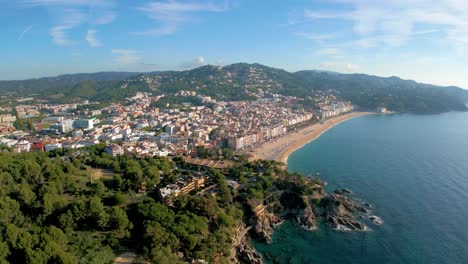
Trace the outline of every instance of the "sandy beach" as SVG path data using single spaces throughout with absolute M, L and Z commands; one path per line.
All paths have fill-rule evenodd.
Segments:
M 287 159 L 289 155 L 306 144 L 314 140 L 329 129 L 340 123 L 355 117 L 373 114 L 375 114 L 370 112 L 353 112 L 327 120 L 324 124 L 317 123 L 281 137 L 265 143 L 253 150 L 253 156 L 250 160 L 264 159 L 267 160 L 275 160 L 279 162 L 287 163 Z

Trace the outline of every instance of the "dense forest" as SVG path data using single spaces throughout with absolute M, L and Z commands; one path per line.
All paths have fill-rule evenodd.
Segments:
M 181 71 L 156 72 L 139 74 L 133 73 L 106 73 L 67 75 L 53 78 L 47 78 L 19 81 L 0 81 L 0 90 L 3 94 L 15 97 L 30 96 L 52 102 L 71 102 L 81 98 L 102 102 L 122 101 L 125 97 L 133 96 L 136 91 L 151 92 L 155 94 L 173 94 L 182 90 L 195 91 L 199 94 L 209 96 L 219 100 L 254 100 L 259 91 L 275 93 L 300 97 L 314 97 L 321 93 L 333 94 L 345 100 L 349 100 L 359 107 L 372 110 L 378 107 L 386 107 L 391 110 L 400 112 L 437 113 L 455 110 L 466 110 L 465 104 L 468 100 L 468 91 L 457 87 L 444 87 L 419 83 L 394 77 L 387 78 L 362 74 L 342 74 L 333 72 L 315 71 L 301 71 L 292 73 L 258 64 L 237 63 L 223 67 L 206 65 L 192 70 Z
M 239 164 L 224 172 L 188 164 L 181 158 L 168 159 L 159 157 L 136 158 L 129 156 L 111 157 L 104 152 L 104 144 L 77 150 L 16 154 L 5 151 L 0 153 L 0 263 L 110 263 L 115 256 L 128 251 L 134 252 L 153 263 L 180 263 L 199 258 L 214 263 L 227 263 L 232 256 L 232 232 L 250 212 L 247 205 L 260 202 L 268 195 L 268 191 L 274 184 L 279 185 L 303 179 L 301 175 L 287 173 L 274 162 L 266 161 Z M 180 177 L 191 173 L 206 174 L 216 189 L 216 195 L 196 195 L 197 191 L 178 197 L 170 207 L 161 201 L 155 191 L 159 187 L 174 182 Z M 227 184 L 226 177 L 239 181 L 246 187 L 235 190 Z M 147 194 L 137 192 L 143 181 L 149 186 Z

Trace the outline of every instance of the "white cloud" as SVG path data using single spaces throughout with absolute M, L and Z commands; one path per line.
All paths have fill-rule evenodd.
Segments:
M 378 45 L 395 46 L 400 46 L 416 35 L 423 34 L 427 34 L 439 31 L 445 33 L 449 41 L 460 47 L 464 47 L 468 46 L 468 5 L 466 0 L 398 0 L 386 1 L 364 0 L 333 0 L 334 2 L 346 4 L 346 6 L 351 6 L 351 10 L 338 12 L 326 10 L 313 11 L 309 10 L 304 10 L 304 20 L 311 21 L 329 19 L 348 20 L 352 22 L 353 30 L 358 38 L 363 40 L 359 43 L 366 47 L 370 47 Z M 429 30 L 417 30 L 417 27 L 430 28 Z
M 102 47 L 103 45 L 96 37 L 97 30 L 88 30 L 86 37 L 87 42 L 88 42 L 91 47 Z
M 142 58 L 141 57 L 141 52 L 133 50 L 123 49 L 112 49 L 111 52 L 115 57 L 115 62 L 120 66 L 126 66 L 136 64 L 140 62 Z
M 221 4 L 194 2 L 187 2 L 170 0 L 172 1 L 164 1 L 151 2 L 137 9 L 143 12 L 150 18 L 158 22 L 159 23 L 159 27 L 147 30 L 137 32 L 133 32 L 136 34 L 153 35 L 166 35 L 174 33 L 181 25 L 188 23 L 194 20 L 193 13 L 222 12 L 228 9 L 227 1 Z
M 198 56 L 198 57 L 180 64 L 179 69 L 183 70 L 196 68 L 207 64 L 206 61 L 206 59 L 202 56 Z
M 26 33 L 32 29 L 33 25 L 28 26 L 25 30 L 24 29 L 18 37 L 17 40 L 20 41 L 21 41 Z
M 201 56 L 198 56 L 195 60 L 196 63 L 199 64 L 204 64 L 205 62 L 205 58 Z

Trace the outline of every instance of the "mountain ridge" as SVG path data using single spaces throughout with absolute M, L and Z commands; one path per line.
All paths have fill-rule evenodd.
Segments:
M 199 94 L 212 97 L 221 100 L 252 100 L 265 92 L 308 98 L 316 96 L 321 93 L 330 93 L 366 109 L 374 109 L 378 107 L 386 107 L 394 111 L 407 112 L 435 113 L 456 110 L 466 110 L 465 105 L 468 100 L 468 90 L 454 86 L 442 86 L 420 83 L 413 80 L 405 80 L 395 76 L 385 77 L 363 74 L 350 74 L 313 70 L 305 70 L 292 72 L 255 63 L 236 63 L 224 66 L 206 65 L 189 70 L 178 71 L 132 72 L 105 72 L 61 75 L 54 77 L 49 77 L 19 81 L 0 81 L 0 91 L 19 96 L 35 94 L 44 99 L 49 100 L 53 96 L 55 101 L 70 101 L 82 98 L 99 101 L 122 100 L 138 91 L 171 94 L 183 90 L 195 91 Z
M 311 72 L 326 73 L 340 75 L 362 75 L 371 77 L 391 79 L 394 78 L 405 81 L 421 84 L 447 88 L 457 88 L 468 91 L 468 88 L 464 88 L 456 85 L 440 85 L 421 82 L 411 79 L 406 79 L 393 75 L 388 77 L 384 76 L 362 73 L 345 73 L 334 71 L 313 69 L 294 71 L 288 71 L 284 69 L 271 67 L 258 63 L 235 63 L 223 66 L 208 64 L 190 69 L 184 70 L 175 70 L 153 71 L 145 72 L 109 71 L 87 72 L 68 73 L 50 76 L 39 77 L 35 78 L 15 79 L 0 80 L 0 90 L 4 88 L 3 83 L 12 82 L 25 82 L 30 81 L 53 80 L 58 80 L 76 77 L 81 77 L 82 81 L 94 81 L 117 80 L 123 80 L 127 78 L 139 75 L 159 73 L 169 73 L 190 71 L 204 67 L 223 68 L 234 65 L 239 65 L 260 66 L 283 71 L 294 74 L 302 72 Z M 91 76 L 98 76 L 101 75 L 107 75 L 107 77 L 102 78 L 91 78 Z M 108 76 L 111 75 L 120 75 L 125 77 L 109 78 Z

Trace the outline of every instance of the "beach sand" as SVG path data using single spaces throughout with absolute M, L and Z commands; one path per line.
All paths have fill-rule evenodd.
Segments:
M 314 140 L 329 129 L 342 122 L 359 116 L 374 114 L 370 112 L 353 112 L 327 120 L 324 124 L 317 123 L 294 132 L 272 140 L 261 145 L 255 148 L 252 153 L 254 155 L 249 160 L 256 160 L 260 159 L 269 160 L 275 160 L 279 162 L 287 163 L 287 159 L 289 155 L 306 144 Z

